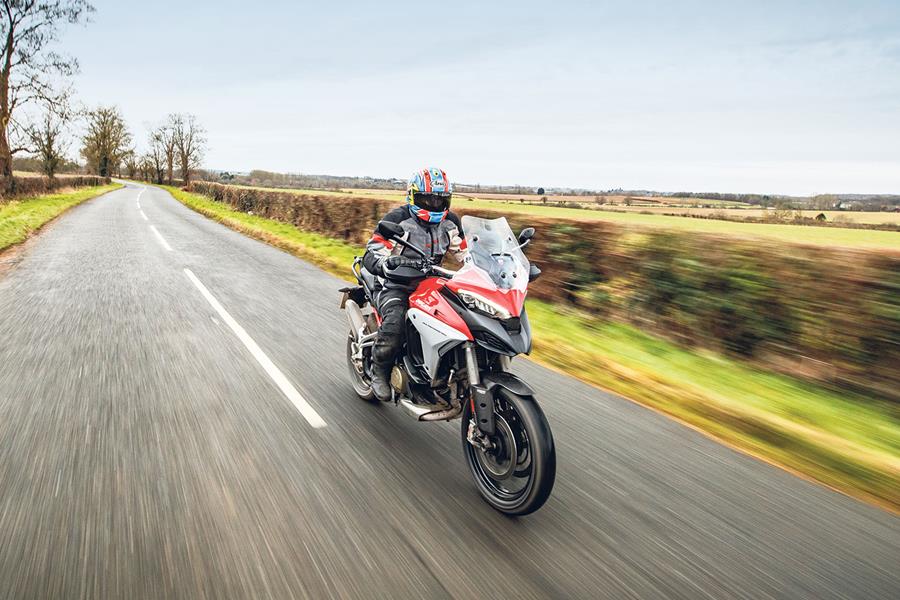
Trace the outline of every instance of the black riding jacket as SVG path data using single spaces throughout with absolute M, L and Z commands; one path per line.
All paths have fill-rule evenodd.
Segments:
M 465 257 L 467 252 L 460 219 L 454 212 L 448 212 L 447 216 L 441 223 L 428 223 L 412 215 L 406 205 L 391 210 L 382 220 L 400 224 L 404 231 L 403 239 L 430 254 L 435 259 L 437 264 L 448 254 L 461 263 Z M 381 262 L 392 255 L 400 255 L 412 258 L 419 258 L 414 252 L 385 239 L 376 231 L 367 244 L 363 264 L 368 271 L 378 276 L 380 285 L 390 288 L 404 286 L 387 281 L 381 275 Z

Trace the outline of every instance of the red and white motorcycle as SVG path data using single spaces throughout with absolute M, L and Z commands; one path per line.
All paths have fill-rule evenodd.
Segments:
M 534 228 L 526 228 L 516 239 L 505 218 L 489 220 L 465 215 L 462 219 L 469 254 L 462 268 L 454 273 L 432 263 L 427 253 L 402 239 L 403 229 L 395 223 L 380 222 L 377 231 L 386 239 L 405 246 L 422 257 L 420 268 L 401 266 L 384 273 L 389 279 L 417 286 L 410 296 L 406 322 L 406 343 L 390 373 L 395 403 L 402 405 L 421 421 L 444 421 L 462 417 L 461 435 L 465 456 L 479 492 L 492 507 L 508 515 L 526 515 L 540 508 L 550 495 L 555 480 L 556 458 L 551 430 L 531 388 L 509 371 L 511 357 L 531 351 L 531 332 L 524 304 L 528 283 L 540 274 L 540 270 L 529 262 L 522 251 L 534 235 Z M 346 312 L 351 328 L 347 343 L 347 360 L 352 384 L 360 399 L 376 402 L 370 384 L 372 371 L 371 354 L 380 318 L 374 306 L 375 276 L 364 269 L 358 257 L 351 268 L 360 285 L 344 288 L 341 306 Z

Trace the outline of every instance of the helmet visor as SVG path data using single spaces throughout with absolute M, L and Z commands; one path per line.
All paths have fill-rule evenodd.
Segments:
M 429 193 L 414 193 L 413 203 L 419 208 L 424 209 L 428 211 L 435 212 L 445 211 L 450 207 L 451 194 Z

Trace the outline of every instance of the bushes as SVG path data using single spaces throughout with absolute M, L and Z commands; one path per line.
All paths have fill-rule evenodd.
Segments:
M 64 175 L 51 179 L 42 176 L 28 177 L 13 177 L 14 193 L 0 199 L 0 203 L 15 197 L 34 196 L 53 192 L 60 189 L 105 185 L 110 183 L 110 178 L 94 176 L 68 176 Z
M 755 254 L 739 247 L 717 252 L 709 247 L 697 247 L 682 236 L 669 233 L 651 233 L 635 254 L 634 268 L 631 275 L 634 291 L 631 296 L 632 307 L 662 319 L 666 330 L 685 332 L 691 343 L 706 345 L 715 339 L 720 350 L 747 357 L 754 356 L 762 343 L 779 344 L 789 343 L 794 333 L 792 310 L 785 289 Z
M 528 253 L 545 273 L 532 287 L 530 295 L 649 328 L 683 344 L 708 348 L 749 359 L 766 367 L 850 386 L 900 400 L 900 255 L 813 247 L 680 232 L 635 230 L 609 223 L 534 218 L 518 215 L 507 217 L 514 230 L 533 225 L 539 231 Z M 380 217 L 397 204 L 393 201 L 334 196 L 301 195 L 194 181 L 190 189 L 243 211 L 291 223 L 299 228 L 359 244 L 364 244 Z M 496 218 L 498 213 L 468 209 L 464 203 L 456 203 L 459 213 Z

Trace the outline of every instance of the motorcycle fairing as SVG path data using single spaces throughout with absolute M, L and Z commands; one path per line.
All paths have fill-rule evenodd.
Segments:
M 423 358 L 423 368 L 433 383 L 437 378 L 439 364 L 442 356 L 460 344 L 471 340 L 470 334 L 463 333 L 439 319 L 418 308 L 410 308 L 406 316 L 419 333 L 421 342 Z
M 409 298 L 409 308 L 416 308 L 435 318 L 440 320 L 465 335 L 467 340 L 472 341 L 473 337 L 465 322 L 441 293 L 442 288 L 452 281 L 444 278 L 428 278 L 421 282 Z
M 518 317 L 523 309 L 526 293 L 523 289 L 498 289 L 484 273 L 481 269 L 465 266 L 451 279 L 446 282 L 446 287 L 456 293 L 460 291 L 469 291 L 480 295 L 504 308 L 514 317 Z

